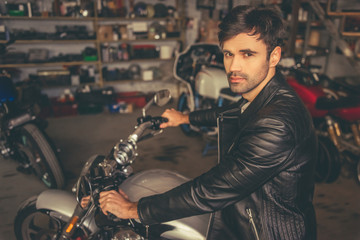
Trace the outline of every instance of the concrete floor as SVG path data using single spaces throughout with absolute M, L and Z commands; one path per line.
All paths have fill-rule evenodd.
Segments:
M 64 166 L 67 181 L 66 190 L 70 191 L 82 166 L 91 155 L 98 154 L 106 154 L 119 139 L 125 139 L 132 130 L 137 118 L 140 114 L 140 110 L 136 110 L 132 114 L 112 114 L 106 112 L 94 115 L 81 115 L 48 119 L 49 125 L 46 131 L 60 150 L 59 156 Z M 216 164 L 216 150 L 210 150 L 206 156 L 202 156 L 202 151 L 205 146 L 205 141 L 200 137 L 190 138 L 183 135 L 179 128 L 168 128 L 162 134 L 151 139 L 138 144 L 139 156 L 133 166 L 135 172 L 151 168 L 163 168 L 173 170 L 192 178 L 207 170 Z M 316 208 L 319 240 L 360 240 L 360 186 L 352 179 L 340 177 L 337 181 L 331 184 L 317 184 L 314 202 Z M 16 171 L 16 165 L 13 161 L 0 158 L 0 240 L 15 240 L 13 229 L 13 221 L 19 204 L 28 197 L 39 193 L 46 188 L 36 179 L 32 176 L 24 175 Z M 147 113 L 154 116 L 160 115 L 164 108 L 154 107 Z

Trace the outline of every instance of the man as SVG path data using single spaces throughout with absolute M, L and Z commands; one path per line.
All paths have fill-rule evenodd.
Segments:
M 224 54 L 224 64 L 232 92 L 241 93 L 243 98 L 238 103 L 222 108 L 198 111 L 185 115 L 172 109 L 164 111 L 163 116 L 170 120 L 160 127 L 177 126 L 184 123 L 199 125 L 215 125 L 218 121 L 219 135 L 219 164 L 204 174 L 166 193 L 143 198 L 137 203 L 131 203 L 123 192 L 109 191 L 100 194 L 100 205 L 104 213 L 110 212 L 121 218 L 139 218 L 143 224 L 149 225 L 198 214 L 215 213 L 214 223 L 207 239 L 292 239 L 316 239 L 316 227 L 315 214 L 312 202 L 314 187 L 314 169 L 317 152 L 317 142 L 310 116 L 301 101 L 276 70 L 276 66 L 281 58 L 281 42 L 284 31 L 282 19 L 275 10 L 240 6 L 233 9 L 220 24 L 219 41 Z

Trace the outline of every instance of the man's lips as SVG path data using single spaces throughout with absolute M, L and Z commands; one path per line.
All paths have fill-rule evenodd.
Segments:
M 237 77 L 230 77 L 230 82 L 233 83 L 239 83 L 247 80 L 245 78 Z

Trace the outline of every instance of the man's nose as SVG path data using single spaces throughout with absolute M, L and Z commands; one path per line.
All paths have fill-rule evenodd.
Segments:
M 230 72 L 241 72 L 243 67 L 243 65 L 239 56 L 234 56 L 231 62 L 230 68 Z

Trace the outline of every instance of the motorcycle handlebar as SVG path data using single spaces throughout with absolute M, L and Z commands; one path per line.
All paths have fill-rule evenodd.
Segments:
M 141 137 L 145 130 L 152 127 L 153 123 L 151 121 L 148 121 L 144 122 L 138 125 L 135 130 L 129 137 L 128 139 L 135 142 L 136 143 L 140 137 Z
M 146 129 L 159 130 L 160 128 L 160 124 L 168 121 L 168 119 L 161 117 L 155 117 L 147 116 L 138 119 L 138 123 L 139 123 L 134 132 L 130 135 L 129 136 L 126 142 L 122 141 L 120 141 L 116 146 L 115 144 L 113 155 L 115 159 L 119 164 L 123 166 L 128 164 L 132 162 L 132 161 L 136 156 L 136 144 L 142 136 Z
M 146 129 L 159 130 L 162 123 L 168 122 L 168 118 L 158 117 L 145 116 L 137 119 L 138 123 L 138 125 L 133 133 L 129 136 L 128 140 L 132 141 L 137 142 L 143 134 Z

